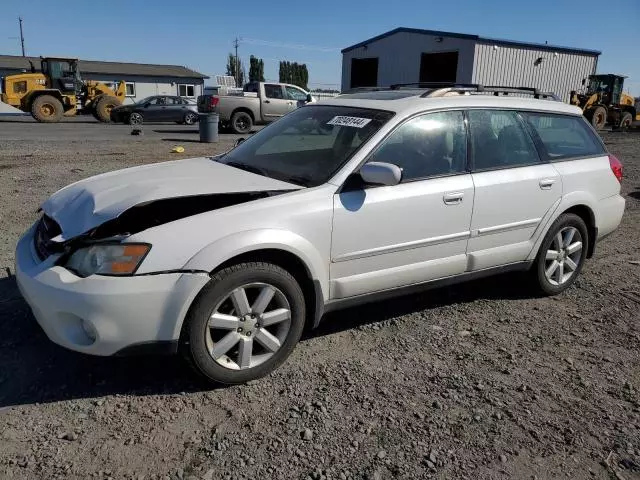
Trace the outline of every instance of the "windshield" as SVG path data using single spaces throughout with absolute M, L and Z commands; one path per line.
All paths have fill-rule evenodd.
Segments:
M 143 104 L 148 102 L 153 98 L 154 98 L 153 96 L 149 96 L 142 99 L 135 103 L 139 104 Z
M 223 156 L 215 159 L 219 162 L 276 179 L 309 187 L 326 183 L 364 143 L 392 117 L 393 113 L 377 110 L 349 107 L 316 105 L 299 108 L 257 133 Z
M 604 92 L 608 91 L 611 87 L 611 83 L 612 79 L 606 76 L 601 77 L 597 76 L 591 76 L 589 79 L 589 86 L 588 91 L 596 93 L 599 92 Z

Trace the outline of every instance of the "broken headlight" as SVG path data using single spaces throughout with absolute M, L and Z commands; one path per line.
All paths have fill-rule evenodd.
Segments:
M 70 255 L 65 263 L 65 267 L 82 277 L 87 277 L 94 274 L 105 275 L 124 276 L 133 274 L 137 269 L 151 248 L 149 244 L 98 244 L 80 248 Z

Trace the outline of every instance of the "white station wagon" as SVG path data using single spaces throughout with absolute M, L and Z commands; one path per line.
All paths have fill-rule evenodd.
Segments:
M 181 351 L 210 380 L 229 384 L 240 383 L 268 374 L 289 356 L 306 326 L 315 328 L 326 311 L 399 293 L 512 270 L 530 270 L 533 285 L 546 295 L 560 294 L 574 282 L 597 242 L 619 226 L 625 203 L 619 192 L 623 166 L 607 149 L 577 109 L 531 89 L 453 85 L 357 92 L 295 110 L 222 155 L 141 166 L 91 177 L 63 188 L 42 204 L 42 216 L 19 241 L 16 253 L 17 284 L 49 339 L 67 348 L 94 355 Z

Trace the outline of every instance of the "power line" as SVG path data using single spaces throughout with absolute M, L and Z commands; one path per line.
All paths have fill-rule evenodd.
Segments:
M 282 42 L 265 40 L 248 38 L 243 38 L 241 42 L 254 45 L 259 45 L 272 47 L 279 48 L 320 51 L 323 52 L 337 52 L 341 50 L 339 48 L 331 47 L 317 46 L 301 44 L 286 43 Z

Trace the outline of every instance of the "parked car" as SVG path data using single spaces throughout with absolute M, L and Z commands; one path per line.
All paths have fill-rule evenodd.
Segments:
M 286 114 L 307 103 L 314 103 L 315 101 L 311 94 L 294 85 L 278 83 L 252 82 L 246 85 L 241 93 L 226 91 L 221 88 L 216 95 L 206 94 L 198 97 L 198 111 L 203 112 L 211 112 L 218 113 L 221 128 L 228 128 L 235 134 L 245 134 L 250 132 L 254 125 L 264 125 L 280 118 Z
M 558 101 L 481 94 L 503 90 L 468 86 L 443 89 L 378 91 L 350 94 L 295 110 L 221 155 L 147 165 L 92 177 L 63 188 L 42 204 L 42 216 L 17 243 L 16 278 L 22 293 L 49 339 L 67 348 L 94 355 L 119 355 L 137 352 L 181 352 L 211 381 L 236 384 L 260 377 L 277 368 L 291 354 L 305 327 L 316 327 L 326 311 L 413 291 L 515 270 L 526 270 L 537 292 L 552 296 L 570 288 L 599 241 L 618 228 L 626 204 L 620 193 L 623 166 L 605 147 L 578 108 Z
M 192 100 L 177 96 L 158 95 L 147 97 L 134 104 L 123 105 L 116 107 L 111 110 L 111 121 L 118 123 L 127 123 L 133 125 L 141 124 L 144 122 L 174 122 L 183 124 L 192 125 L 198 121 L 198 117 L 197 104 Z

